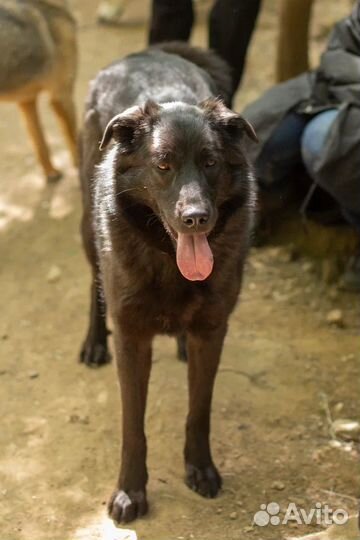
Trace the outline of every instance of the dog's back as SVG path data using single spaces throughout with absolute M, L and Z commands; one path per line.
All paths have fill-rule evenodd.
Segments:
M 175 100 L 191 103 L 195 103 L 212 95 L 222 98 L 228 104 L 231 100 L 231 81 L 230 70 L 226 63 L 213 52 L 194 47 L 178 42 L 169 42 L 152 47 L 146 51 L 134 54 L 114 63 L 102 70 L 90 84 L 90 92 L 86 103 L 85 124 L 81 135 L 82 159 L 80 164 L 82 181 L 85 200 L 89 200 L 88 194 L 88 179 L 92 177 L 94 167 L 100 159 L 98 144 L 106 125 L 113 115 L 137 103 L 144 103 L 147 99 L 152 98 L 158 101 Z
M 167 53 L 177 55 L 202 69 L 210 77 L 212 89 L 215 95 L 222 98 L 227 105 L 231 107 L 232 96 L 233 92 L 230 68 L 223 59 L 219 57 L 216 53 L 211 50 L 205 50 L 198 47 L 189 46 L 183 42 L 168 42 L 158 44 L 153 48 L 162 50 Z

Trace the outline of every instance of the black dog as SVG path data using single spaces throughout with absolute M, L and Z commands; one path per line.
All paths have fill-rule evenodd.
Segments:
M 115 521 L 129 521 L 147 512 L 146 488 L 147 478 L 144 420 L 153 336 L 160 333 L 185 336 L 189 375 L 190 408 L 186 426 L 185 463 L 187 485 L 205 497 L 215 497 L 221 485 L 221 478 L 212 460 L 209 442 L 210 407 L 214 381 L 227 328 L 228 318 L 237 300 L 252 225 L 255 200 L 254 181 L 243 143 L 245 136 L 256 139 L 253 129 L 243 118 L 226 107 L 216 96 L 228 99 L 229 78 L 227 68 L 214 54 L 182 45 L 171 44 L 127 57 L 103 70 L 92 83 L 81 141 L 81 172 L 84 202 L 83 233 L 85 249 L 93 270 L 92 300 L 89 331 L 81 354 L 82 361 L 89 365 L 103 364 L 108 360 L 105 315 L 105 300 L 114 323 L 114 336 L 123 407 L 123 434 L 122 463 L 118 483 L 109 505 L 109 512 Z M 112 139 L 113 143 L 105 154 L 100 154 Z

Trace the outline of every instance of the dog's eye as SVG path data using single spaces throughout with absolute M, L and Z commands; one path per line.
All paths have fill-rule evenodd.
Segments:
M 166 171 L 170 170 L 170 165 L 167 163 L 166 162 L 162 162 L 157 165 L 157 168 L 162 171 Z
M 210 158 L 205 161 L 205 167 L 214 167 L 212 166 L 216 165 L 216 160 L 211 158 Z

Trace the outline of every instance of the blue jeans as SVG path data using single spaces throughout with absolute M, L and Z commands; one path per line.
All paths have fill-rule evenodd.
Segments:
M 315 178 L 314 166 L 321 154 L 329 132 L 334 121 L 338 114 L 338 109 L 330 109 L 318 114 L 314 117 L 293 112 L 287 114 L 265 144 L 257 160 L 257 170 L 260 184 L 263 188 L 274 186 L 289 176 L 296 165 L 303 164 L 311 178 Z M 346 209 L 342 209 L 345 219 L 350 223 L 360 232 L 360 216 L 351 213 Z
M 293 112 L 287 114 L 283 119 L 265 144 L 257 161 L 257 168 L 260 180 L 264 186 L 277 183 L 282 180 L 290 174 L 295 165 L 304 164 L 311 178 L 314 177 L 313 165 L 321 152 L 327 135 L 332 124 L 338 113 L 338 109 L 332 109 L 321 113 L 314 117 Z
M 329 132 L 334 121 L 338 114 L 338 109 L 332 109 L 321 113 L 314 117 L 310 121 L 306 126 L 302 134 L 301 141 L 301 149 L 302 159 L 307 171 L 311 178 L 314 178 L 314 165 L 320 156 Z

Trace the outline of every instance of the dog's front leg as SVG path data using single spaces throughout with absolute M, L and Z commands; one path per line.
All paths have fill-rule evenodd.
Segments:
M 109 503 L 109 515 L 117 522 L 128 522 L 142 515 L 147 512 L 146 485 L 148 479 L 146 464 L 146 440 L 144 428 L 144 420 L 148 383 L 151 366 L 151 339 L 146 339 L 137 333 L 128 334 L 120 329 L 120 325 L 115 322 L 114 333 L 118 371 L 120 383 L 122 403 L 122 463 L 117 488 L 113 494 Z
M 215 497 L 221 487 L 221 478 L 212 460 L 209 438 L 210 432 L 210 415 L 213 387 L 222 349 L 226 328 L 224 327 L 212 332 L 201 335 L 188 333 L 187 340 L 188 364 L 189 392 L 189 412 L 186 425 L 186 440 L 184 454 L 185 458 L 186 482 L 189 487 L 204 497 Z

